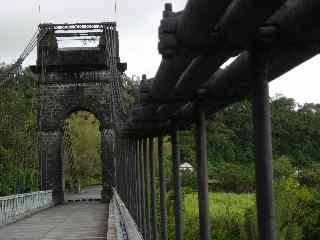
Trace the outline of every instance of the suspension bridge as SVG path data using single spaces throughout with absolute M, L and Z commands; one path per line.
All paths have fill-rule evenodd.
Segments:
M 277 240 L 274 196 L 272 184 L 272 143 L 268 83 L 319 53 L 320 29 L 318 25 L 320 5 L 319 0 L 265 0 L 261 1 L 247 0 L 189 0 L 182 11 L 174 12 L 171 4 L 165 4 L 159 31 L 159 51 L 163 58 L 155 78 L 148 78 L 144 74 L 140 85 L 139 100 L 129 113 L 125 113 L 121 96 L 122 83 L 121 76 L 126 70 L 126 64 L 121 62 L 119 56 L 119 38 L 115 23 L 40 24 L 39 29 L 16 62 L 7 72 L 1 75 L 1 102 L 7 102 L 11 94 L 7 90 L 22 83 L 16 80 L 21 72 L 21 65 L 33 49 L 37 47 L 37 64 L 30 67 L 37 76 L 38 103 L 37 150 L 40 160 L 41 192 L 25 194 L 0 198 L 0 239 L 164 239 L 168 239 L 168 216 L 166 206 L 166 183 L 163 138 L 170 135 L 172 150 L 172 169 L 174 196 L 174 240 L 189 239 L 182 234 L 183 221 L 181 192 L 179 134 L 179 130 L 194 129 L 196 149 L 199 209 L 199 240 L 210 240 L 212 229 L 209 219 L 208 192 L 208 170 L 206 136 L 206 121 L 213 121 L 216 113 L 237 102 L 249 97 L 253 106 L 254 139 L 256 162 L 256 196 L 258 232 L 261 240 Z M 103 170 L 102 203 L 76 202 L 64 204 L 63 169 L 62 152 L 70 158 L 73 154 L 68 141 L 63 145 L 63 139 L 68 139 L 68 128 L 63 123 L 70 114 L 83 109 L 94 114 L 100 122 Z M 99 44 L 95 47 L 59 49 L 57 39 L 71 37 L 99 37 Z M 11 119 L 9 110 L 1 107 L 1 116 L 5 119 Z M 220 68 L 230 58 L 236 59 L 225 68 Z M 35 213 L 26 219 L 26 212 Z M 160 199 L 158 207 L 157 200 L 158 194 Z M 25 218 L 12 224 L 21 217 Z M 71 229 L 78 229 L 77 234 Z

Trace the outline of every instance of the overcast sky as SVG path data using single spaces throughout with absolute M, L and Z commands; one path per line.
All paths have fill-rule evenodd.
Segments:
M 158 28 L 162 13 L 165 0 L 117 0 L 117 13 L 115 13 L 115 0 L 92 0 L 88 1 L 80 0 L 16 0 L 2 1 L 0 11 L 0 62 L 13 62 L 24 48 L 27 42 L 32 36 L 40 22 L 64 23 L 85 22 L 117 21 L 120 37 L 120 52 L 122 61 L 129 63 L 127 73 L 129 76 L 138 75 L 145 73 L 150 77 L 154 76 L 158 68 L 161 58 L 157 51 L 158 32 Z M 320 57 L 317 56 L 271 83 L 271 97 L 277 93 L 294 98 L 300 103 L 309 102 L 313 102 L 320 103 L 319 85 L 320 71 Z M 187 0 L 172 0 L 174 10 L 182 10 Z M 33 54 L 27 59 L 26 64 L 35 64 L 36 55 L 34 51 Z

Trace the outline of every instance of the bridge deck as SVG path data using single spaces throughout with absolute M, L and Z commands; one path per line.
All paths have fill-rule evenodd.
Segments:
M 60 205 L 38 213 L 28 218 L 19 221 L 13 224 L 2 227 L 0 227 L 0 240 L 59 240 L 78 240 L 83 239 L 95 240 L 106 239 L 107 233 L 107 222 L 108 208 L 106 204 L 103 204 L 97 201 L 88 202 L 87 200 L 94 200 L 101 199 L 102 186 L 94 186 L 83 189 L 80 194 L 65 194 L 66 201 L 77 201 L 68 204 Z M 79 200 L 86 200 L 83 202 Z
M 9 240 L 13 239 L 20 240 L 54 240 L 58 239 L 71 240 L 88 239 L 92 240 L 101 239 L 106 239 L 107 225 L 107 214 L 108 210 L 106 205 L 98 202 L 76 202 L 76 203 L 61 205 L 38 213 L 30 217 L 7 226 L 0 228 L 0 240 Z

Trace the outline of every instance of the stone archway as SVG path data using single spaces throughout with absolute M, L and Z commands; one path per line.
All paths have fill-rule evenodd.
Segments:
M 78 85 L 80 84 L 40 84 L 40 109 L 38 118 L 39 128 L 39 140 L 41 168 L 41 187 L 44 191 L 49 189 L 54 190 L 54 199 L 56 203 L 60 203 L 64 201 L 63 159 L 62 155 L 63 149 L 62 145 L 63 137 L 63 128 L 64 120 L 72 113 L 80 110 L 92 113 L 100 121 L 101 129 L 101 140 L 102 146 L 101 157 L 103 165 L 103 198 L 107 200 L 110 193 L 113 180 L 113 152 L 112 135 L 108 109 L 108 84 L 104 83 L 99 84 L 89 83 Z

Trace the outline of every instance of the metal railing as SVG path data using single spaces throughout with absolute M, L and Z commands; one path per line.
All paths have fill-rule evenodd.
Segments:
M 115 240 L 113 239 L 120 240 L 143 240 L 142 234 L 139 231 L 135 221 L 132 217 L 125 205 L 116 191 L 114 189 L 113 197 L 110 203 L 109 208 L 108 232 L 107 240 Z
M 42 191 L 30 193 L 14 195 L 4 197 L 0 197 L 0 226 L 15 222 L 16 221 L 27 215 L 39 210 L 51 207 L 54 203 L 52 197 L 52 189 L 47 191 Z

